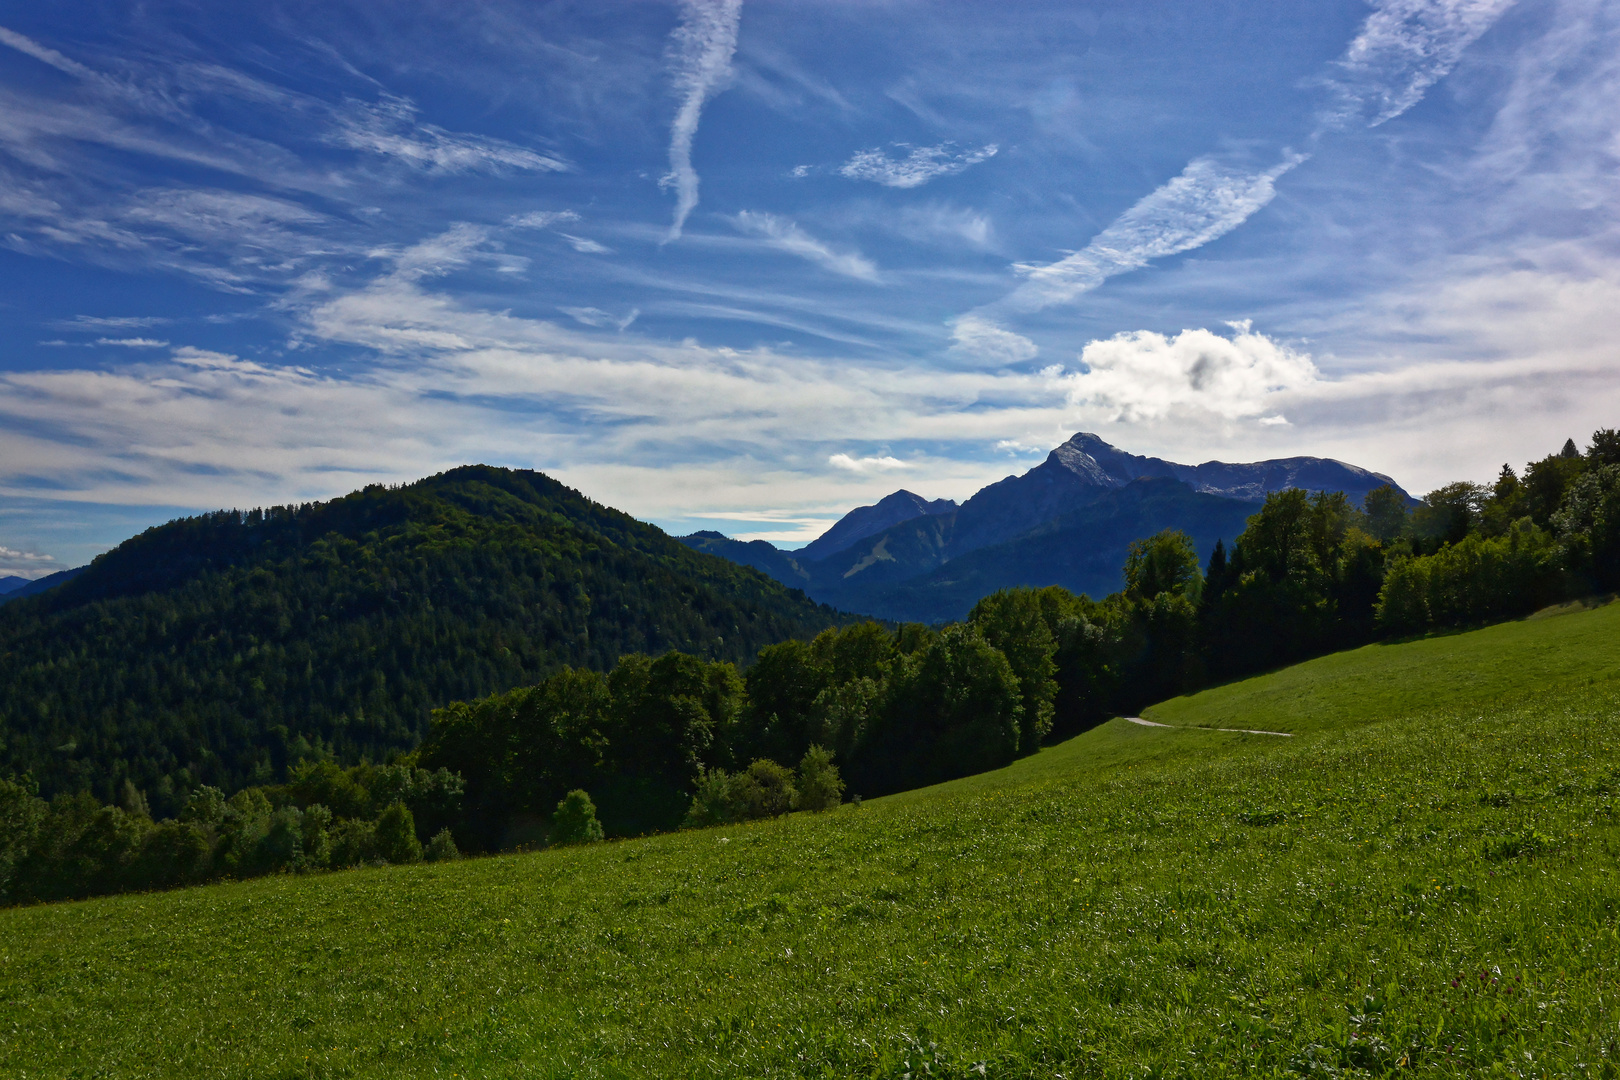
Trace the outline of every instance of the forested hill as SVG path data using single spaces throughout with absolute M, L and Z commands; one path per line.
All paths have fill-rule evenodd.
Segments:
M 87 788 L 107 798 L 129 778 L 160 807 L 200 783 L 232 788 L 276 777 L 289 759 L 330 753 L 343 762 L 415 745 L 434 707 L 535 682 L 566 665 L 606 670 L 624 653 L 678 650 L 714 659 L 750 660 L 764 644 L 813 633 L 837 621 L 833 612 L 753 570 L 691 550 L 653 527 L 590 500 L 540 473 L 470 465 L 398 489 L 373 486 L 328 503 L 201 515 L 151 529 L 97 559 L 81 576 L 49 592 L 0 606 L 0 773 L 30 770 L 46 792 Z

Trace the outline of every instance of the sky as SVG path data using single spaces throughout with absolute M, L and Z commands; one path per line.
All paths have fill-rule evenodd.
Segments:
M 901 0 L 432 3 L 0 1 L 0 572 L 35 577 L 84 562 L 145 527 L 191 511 L 326 499 L 371 483 L 400 484 L 471 461 L 536 469 L 676 534 L 704 528 L 796 546 L 847 511 L 899 488 L 955 499 L 1031 466 L 1075 431 L 1090 430 L 1126 450 L 1192 463 L 1320 454 L 1379 470 L 1418 494 L 1457 479 L 1482 481 L 1620 421 L 1620 3 L 1595 0 L 1348 0 L 989 3 Z

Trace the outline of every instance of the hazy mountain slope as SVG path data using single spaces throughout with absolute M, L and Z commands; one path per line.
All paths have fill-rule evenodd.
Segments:
M 956 510 L 958 504 L 948 499 L 928 500 L 903 489 L 884 498 L 874 505 L 858 507 L 847 514 L 814 541 L 795 553 L 801 562 L 825 559 L 852 546 L 861 540 L 901 523 L 918 517 L 948 514 Z
M 746 542 L 726 537 L 718 532 L 701 531 L 676 539 L 693 550 L 720 557 L 757 570 L 793 588 L 805 589 L 811 584 L 811 576 L 795 553 L 782 551 L 766 541 L 760 540 Z
M 979 598 L 1007 587 L 1057 585 L 1098 598 L 1122 588 L 1121 569 L 1131 542 L 1169 527 L 1188 531 L 1205 561 L 1217 540 L 1230 541 L 1242 531 L 1255 504 L 1194 491 L 1183 483 L 1168 478 L 1142 479 L 1120 489 L 1103 491 L 1081 508 L 1046 522 L 1014 540 L 974 550 L 905 581 L 869 593 L 853 608 L 889 619 L 931 622 L 964 618 Z
M 56 572 L 50 575 L 14 586 L 4 593 L 0 593 L 0 604 L 40 594 L 65 584 L 82 574 L 86 568 L 81 567 Z
M 434 706 L 537 681 L 562 665 L 608 668 L 622 652 L 680 650 L 714 658 L 750 660 L 765 643 L 813 633 L 834 621 L 833 614 L 758 572 L 691 550 L 659 530 L 591 501 L 540 473 L 466 467 L 395 490 L 375 486 L 329 503 L 183 519 L 148 531 L 108 553 L 67 584 L 0 609 L 0 772 L 30 769 L 48 791 L 88 786 L 109 798 L 125 775 L 159 799 L 182 778 L 230 787 L 273 772 L 289 756 L 322 745 L 346 761 L 413 746 Z

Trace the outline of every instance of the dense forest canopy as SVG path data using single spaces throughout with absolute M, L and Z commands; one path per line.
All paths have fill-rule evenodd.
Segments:
M 540 473 L 474 465 L 398 488 L 374 486 L 328 503 L 198 516 L 155 527 L 97 559 L 83 575 L 47 593 L 0 606 L 0 773 L 29 771 L 46 794 L 86 789 L 108 800 L 130 779 L 162 814 L 179 813 L 190 790 L 204 783 L 229 791 L 282 778 L 299 759 L 379 760 L 417 744 L 435 707 L 533 682 L 565 666 L 607 670 L 625 653 L 677 650 L 713 659 L 745 660 L 765 644 L 813 633 L 835 621 L 834 613 L 754 571 L 692 551 L 653 527 L 591 501 Z

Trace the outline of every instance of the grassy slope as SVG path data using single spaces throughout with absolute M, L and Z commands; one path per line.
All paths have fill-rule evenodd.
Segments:
M 938 1076 L 984 1061 L 989 1075 L 1334 1075 L 1326 1070 L 1615 1076 L 1620 1055 L 1620 833 L 1613 802 L 1620 785 L 1620 605 L 1606 609 L 1333 657 L 1154 709 L 1164 722 L 1294 726 L 1295 740 L 1109 725 L 1005 770 L 814 817 L 456 864 L 289 878 L 0 912 L 0 1067 L 5 1076 L 900 1076 L 924 1047 Z
M 1620 604 L 1610 604 L 1572 618 L 1567 615 L 1500 624 L 1475 631 L 1394 644 L 1375 644 L 1310 661 L 1279 672 L 1168 701 L 1143 711 L 1146 718 L 1173 725 L 1236 726 L 1297 733 L 1338 729 L 1367 719 L 1389 719 L 1441 701 L 1457 706 L 1499 704 L 1554 687 L 1588 686 L 1620 680 Z

